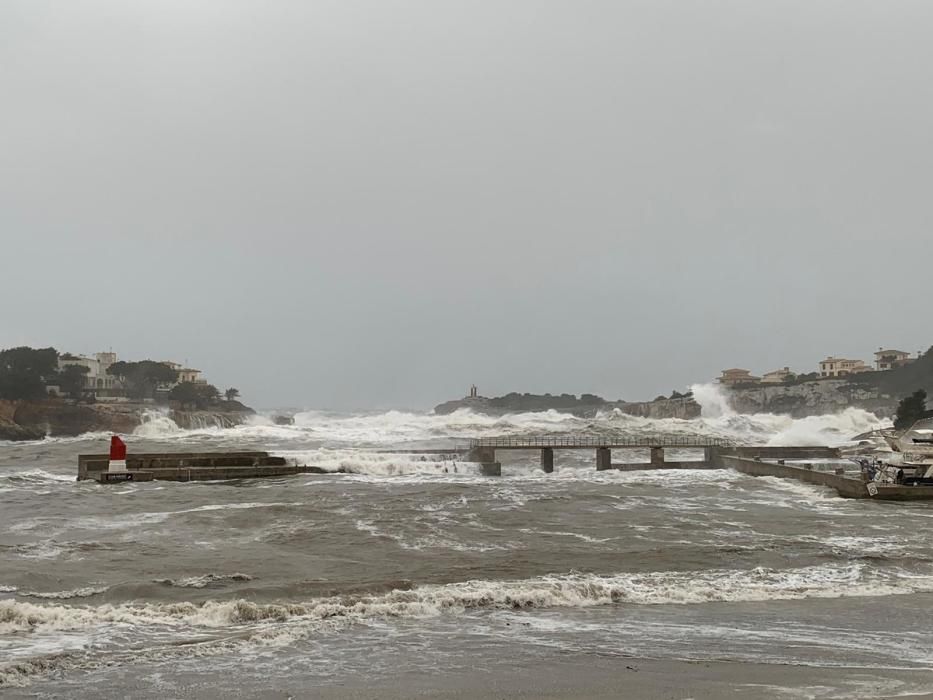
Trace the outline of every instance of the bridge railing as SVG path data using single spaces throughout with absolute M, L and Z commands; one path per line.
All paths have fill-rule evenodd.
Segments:
M 614 437 L 555 435 L 544 435 L 542 436 L 514 436 L 475 438 L 469 441 L 470 448 L 490 448 L 537 449 L 550 447 L 555 448 L 577 448 L 674 447 L 696 448 L 709 447 L 733 447 L 735 442 L 720 438 L 689 436 L 656 435 L 632 437 Z

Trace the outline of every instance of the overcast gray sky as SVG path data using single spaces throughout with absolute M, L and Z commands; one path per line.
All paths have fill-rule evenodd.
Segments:
M 83 353 L 113 347 L 123 358 L 186 359 L 222 388 L 235 384 L 253 406 L 424 407 L 464 393 L 472 381 L 486 394 L 518 391 L 595 392 L 612 398 L 648 399 L 735 366 L 765 371 L 784 365 L 810 372 L 827 353 L 868 359 L 879 344 L 914 351 L 931 345 L 933 3 L 926 1 L 469 1 L 5 0 L 0 6 L 0 347 L 30 343 Z

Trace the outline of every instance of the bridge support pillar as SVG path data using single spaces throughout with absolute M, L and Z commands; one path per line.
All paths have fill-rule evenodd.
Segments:
M 472 447 L 467 456 L 466 461 L 479 463 L 480 471 L 483 476 L 501 476 L 501 463 L 496 461 L 495 456 L 495 449 L 491 447 Z
M 479 465 L 482 476 L 501 476 L 501 462 L 484 462 Z
M 495 462 L 495 449 L 488 447 L 474 447 L 469 452 L 466 461 L 488 463 Z
M 664 448 L 662 447 L 650 447 L 650 463 L 652 467 L 663 467 L 665 463 Z
M 546 447 L 541 449 L 541 456 L 540 461 L 542 470 L 546 473 L 552 473 L 554 469 L 554 453 L 553 448 Z
M 721 460 L 721 455 L 720 448 L 716 447 L 704 447 L 704 462 L 711 467 L 722 467 Z
M 611 450 L 606 447 L 601 447 L 596 449 L 596 467 L 597 471 L 600 471 L 612 469 L 611 458 Z

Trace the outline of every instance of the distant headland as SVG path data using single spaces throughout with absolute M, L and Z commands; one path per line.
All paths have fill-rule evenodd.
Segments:
M 828 357 L 819 363 L 820 372 L 797 374 L 786 367 L 757 377 L 748 370 L 737 368 L 724 370 L 716 382 L 734 411 L 747 414 L 762 413 L 785 414 L 796 418 L 835 413 L 851 407 L 864 409 L 882 417 L 894 417 L 900 400 L 920 389 L 933 396 L 933 347 L 912 357 L 906 352 L 880 349 L 875 354 L 875 370 L 860 361 Z M 613 401 L 594 395 L 511 393 L 495 397 L 482 397 L 473 385 L 464 398 L 444 402 L 434 408 L 436 415 L 448 414 L 460 409 L 467 409 L 490 415 L 555 410 L 583 417 L 592 417 L 601 412 L 616 410 L 626 414 L 652 418 L 697 418 L 702 410 L 691 392 L 677 392 L 645 402 Z
M 121 361 L 112 350 L 87 356 L 59 352 L 54 348 L 15 347 L 0 351 L 0 440 L 23 440 L 40 439 L 48 435 L 72 436 L 91 431 L 130 432 L 143 422 L 147 413 L 157 409 L 164 410 L 182 429 L 207 425 L 230 426 L 244 422 L 254 411 L 239 401 L 239 391 L 232 387 L 222 392 L 203 378 L 201 371 L 173 361 Z
M 503 415 L 512 413 L 554 410 L 586 418 L 595 417 L 598 413 L 616 410 L 626 414 L 654 419 L 667 418 L 689 419 L 699 417 L 701 409 L 690 393 L 682 394 L 675 392 L 669 397 L 660 396 L 651 402 L 633 402 L 607 400 L 599 396 L 585 393 L 579 396 L 568 394 L 535 394 L 514 392 L 498 397 L 479 396 L 475 386 L 471 388 L 469 395 L 464 398 L 445 402 L 435 407 L 435 414 L 445 415 L 461 409 L 468 409 L 489 415 Z

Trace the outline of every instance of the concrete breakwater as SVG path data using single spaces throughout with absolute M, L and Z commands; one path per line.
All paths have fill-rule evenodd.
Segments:
M 109 454 L 85 454 L 78 457 L 78 480 L 94 480 L 104 483 L 123 481 L 147 481 L 154 480 L 187 481 L 218 480 L 283 476 L 316 471 L 312 468 L 288 464 L 285 458 L 272 456 L 263 451 L 241 451 L 216 453 L 194 452 L 127 454 L 125 468 L 111 472 Z

